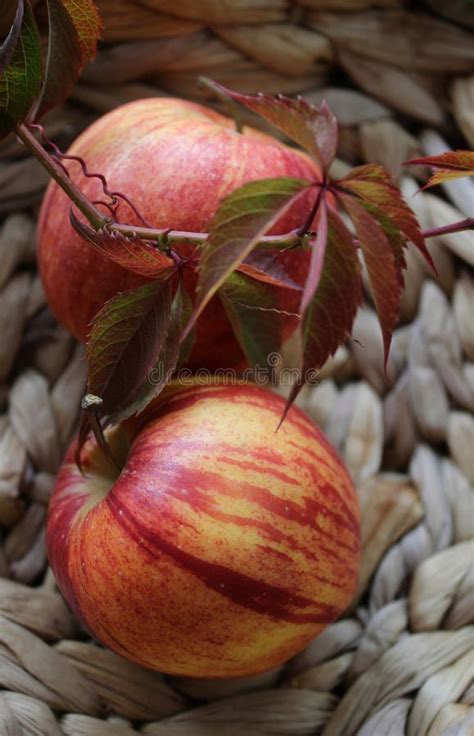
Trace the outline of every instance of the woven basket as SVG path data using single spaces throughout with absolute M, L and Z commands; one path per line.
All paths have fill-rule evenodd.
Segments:
M 45 559 L 44 517 L 56 470 L 75 427 L 85 371 L 81 350 L 49 314 L 35 269 L 34 227 L 37 206 L 46 183 L 46 175 L 12 137 L 0 143 L 0 627 L 0 735 L 99 736 L 242 736 L 323 734 L 327 736 L 456 736 L 474 734 L 473 644 L 474 432 L 474 251 L 472 233 L 457 233 L 429 241 L 440 279 L 433 281 L 418 256 L 410 250 L 401 325 L 396 331 L 389 364 L 390 384 L 383 377 L 381 339 L 370 300 L 357 316 L 354 337 L 323 369 L 321 384 L 301 396 L 299 403 L 320 423 L 343 456 L 357 484 L 361 504 L 364 552 L 359 591 L 350 611 L 286 666 L 253 678 L 223 681 L 199 681 L 158 675 L 131 664 L 89 640 L 64 604 Z M 474 147 L 474 14 L 470 3 L 458 0 L 417 3 L 359 0 L 98 0 L 105 19 L 104 42 L 96 62 L 89 66 L 68 102 L 46 119 L 46 132 L 64 146 L 96 116 L 124 101 L 151 95 L 170 94 L 203 100 L 207 93 L 195 84 L 202 74 L 240 90 L 304 95 L 313 102 L 326 98 L 342 123 L 336 168 L 343 172 L 349 164 L 379 160 L 398 178 L 400 162 L 416 154 L 434 154 L 451 147 Z M 413 199 L 420 170 L 409 172 L 399 183 L 425 228 L 437 227 L 472 214 L 473 186 L 467 179 Z

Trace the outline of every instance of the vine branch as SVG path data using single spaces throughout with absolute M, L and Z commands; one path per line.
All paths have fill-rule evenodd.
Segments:
M 31 130 L 24 124 L 17 128 L 17 135 L 24 144 L 39 161 L 68 196 L 72 202 L 85 217 L 92 227 L 96 230 L 106 229 L 110 232 L 115 232 L 127 237 L 137 237 L 147 241 L 151 241 L 161 250 L 168 252 L 172 243 L 203 245 L 208 239 L 208 233 L 202 233 L 173 230 L 168 228 L 158 229 L 142 226 L 129 225 L 116 222 L 110 216 L 103 213 L 90 201 L 70 178 L 64 165 L 56 161 L 55 157 L 48 152 L 35 137 Z M 261 248 L 286 249 L 300 245 L 304 242 L 297 230 L 285 234 L 274 236 L 263 236 L 257 247 Z
M 26 125 L 22 124 L 17 129 L 17 135 L 24 144 L 40 162 L 52 177 L 66 193 L 72 202 L 85 217 L 95 230 L 103 229 L 120 234 L 128 238 L 137 237 L 153 243 L 155 247 L 169 254 L 172 243 L 204 245 L 210 235 L 202 233 L 165 229 L 158 229 L 119 223 L 99 210 L 81 191 L 69 176 L 66 168 L 49 153 L 45 149 Z M 314 215 L 312 210 L 311 218 L 303 227 L 281 235 L 263 237 L 256 247 L 283 250 L 305 245 L 305 232 Z M 474 217 L 470 217 L 456 223 L 423 231 L 422 235 L 425 239 L 447 234 L 474 229 Z M 319 187 L 313 210 L 317 210 L 323 190 L 333 188 L 324 182 Z

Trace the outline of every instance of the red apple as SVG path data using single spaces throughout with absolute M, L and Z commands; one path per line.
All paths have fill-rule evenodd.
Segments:
M 154 227 L 205 232 L 221 200 L 234 189 L 251 180 L 283 176 L 316 179 L 319 173 L 312 161 L 302 153 L 285 146 L 269 136 L 249 128 L 243 134 L 237 133 L 232 121 L 198 104 L 176 99 L 159 98 L 136 101 L 115 109 L 91 125 L 73 144 L 69 153 L 83 157 L 90 171 L 99 172 L 106 177 L 110 188 L 126 194 L 136 205 L 141 213 Z M 71 202 L 56 183 L 52 181 L 43 200 L 38 226 L 39 268 L 48 300 L 55 315 L 79 340 L 85 341 L 91 321 L 104 302 L 119 292 L 144 283 L 144 279 L 127 271 L 103 257 L 88 243 L 82 240 L 71 227 L 69 217 Z M 196 344 L 189 364 L 195 367 L 232 367 L 241 361 L 242 354 L 219 300 L 214 298 L 198 322 Z M 284 233 L 302 224 L 307 217 L 315 195 L 309 193 L 299 200 L 274 228 L 273 233 Z M 308 263 L 307 253 L 294 251 L 283 256 L 282 261 L 294 281 L 303 282 Z M 69 164 L 72 178 L 92 200 L 105 199 L 97 179 L 84 179 L 77 164 Z M 298 292 L 281 290 L 282 310 L 293 312 L 298 308 Z M 118 213 L 122 222 L 141 224 L 127 204 L 122 204 Z M 194 291 L 196 273 L 189 271 L 188 285 Z M 286 328 L 290 332 L 296 323 L 290 317 Z M 183 254 L 182 244 L 176 249 Z
M 66 600 L 94 637 L 121 655 L 144 666 L 175 674 L 200 677 L 227 677 L 247 675 L 278 665 L 296 653 L 348 607 L 356 587 L 360 545 L 358 507 L 353 484 L 334 450 L 319 429 L 298 408 L 292 408 L 279 431 L 275 432 L 285 402 L 277 395 L 254 385 L 227 386 L 217 381 L 207 386 L 172 387 L 138 419 L 130 420 L 112 430 L 108 437 L 123 470 L 115 472 L 91 439 L 83 450 L 85 477 L 75 467 L 73 446 L 60 470 L 49 511 L 47 537 L 49 559 Z

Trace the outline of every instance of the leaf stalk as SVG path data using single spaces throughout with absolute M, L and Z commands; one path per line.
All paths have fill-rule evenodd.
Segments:
M 459 232 L 461 231 L 474 230 L 474 217 L 469 217 L 465 219 L 445 226 L 422 231 L 422 234 L 425 239 L 443 235 L 448 234 Z

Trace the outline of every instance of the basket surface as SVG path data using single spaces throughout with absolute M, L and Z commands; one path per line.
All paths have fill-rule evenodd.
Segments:
M 382 368 L 382 345 L 372 304 L 368 301 L 357 318 L 354 337 L 324 368 L 317 388 L 304 392 L 298 401 L 323 428 L 344 457 L 356 482 L 361 503 L 364 552 L 359 592 L 351 610 L 286 666 L 257 677 L 232 681 L 199 681 L 162 676 L 132 665 L 88 640 L 62 600 L 47 564 L 44 546 L 44 520 L 55 473 L 75 427 L 85 371 L 81 350 L 49 314 L 35 269 L 34 229 L 37 207 L 48 178 L 12 137 L 0 143 L 0 636 L 0 735 L 124 736 L 223 736 L 323 734 L 327 736 L 436 736 L 474 733 L 473 643 L 474 433 L 474 251 L 472 233 L 457 233 L 429 241 L 440 276 L 435 282 L 415 253 L 409 252 L 401 323 L 395 334 L 386 383 Z M 126 100 L 160 94 L 204 100 L 207 93 L 195 85 L 201 74 L 240 90 L 303 95 L 313 102 L 327 99 L 342 124 L 337 169 L 366 161 L 382 163 L 398 178 L 402 160 L 451 148 L 474 148 L 474 10 L 468 1 L 404 3 L 393 0 L 256 0 L 98 0 L 105 19 L 104 41 L 97 60 L 86 69 L 70 100 L 47 117 L 46 132 L 64 146 L 96 116 Z M 421 171 L 405 169 L 402 188 L 425 228 L 437 227 L 472 214 L 473 190 L 469 179 L 413 198 Z

